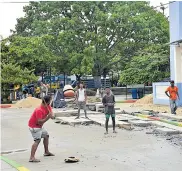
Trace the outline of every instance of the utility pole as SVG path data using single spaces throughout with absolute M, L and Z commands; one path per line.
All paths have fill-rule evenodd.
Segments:
M 164 16 L 165 13 L 165 9 L 168 7 L 165 8 L 163 4 L 164 3 L 160 3 L 161 5 L 160 9 L 161 9 Z

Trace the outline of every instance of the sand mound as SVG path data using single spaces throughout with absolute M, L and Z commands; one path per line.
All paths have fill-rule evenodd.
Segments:
M 17 102 L 14 106 L 14 107 L 21 108 L 25 108 L 38 107 L 41 103 L 42 102 L 41 99 L 36 98 L 32 97 L 28 97 L 25 99 L 23 99 Z
M 87 99 L 88 103 L 90 103 L 101 102 L 100 98 L 98 98 L 94 96 L 88 96 Z
M 135 103 L 140 104 L 153 104 L 153 95 L 151 94 L 149 95 L 148 95 L 136 101 Z

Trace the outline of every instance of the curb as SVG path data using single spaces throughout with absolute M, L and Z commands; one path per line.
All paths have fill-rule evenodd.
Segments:
M 10 108 L 12 106 L 10 105 L 2 105 L 1 103 L 0 108 Z
M 21 171 L 30 171 L 30 170 L 26 168 L 20 164 L 19 164 L 14 161 L 7 158 L 3 156 L 0 156 L 0 159 L 7 163 L 8 164 L 16 169 L 16 170 Z

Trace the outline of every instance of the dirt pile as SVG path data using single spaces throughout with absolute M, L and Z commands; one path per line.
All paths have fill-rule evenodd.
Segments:
M 138 100 L 133 104 L 129 107 L 133 107 L 143 110 L 152 110 L 156 112 L 165 113 L 170 113 L 170 109 L 169 105 L 154 105 L 153 102 L 153 95 L 151 94 L 149 95 L 148 95 L 144 97 L 143 98 Z M 182 108 L 178 108 L 177 113 L 178 115 L 182 115 Z
M 23 99 L 19 101 L 15 104 L 14 103 L 14 107 L 21 108 L 25 108 L 38 107 L 41 103 L 42 102 L 41 99 L 36 98 L 32 97 L 28 97 L 25 99 Z
M 100 98 L 93 96 L 88 96 L 87 98 L 87 102 L 90 103 L 101 102 Z
M 153 95 L 151 94 L 149 95 L 148 95 L 140 99 L 135 102 L 137 104 L 153 104 Z
M 135 103 L 133 104 L 129 107 L 135 108 L 142 110 L 152 110 L 156 112 L 165 113 L 170 113 L 170 107 L 168 105 L 164 106 L 166 105 L 161 105 L 147 104 L 137 104 Z M 182 115 L 182 108 L 180 107 L 179 107 L 176 112 L 178 116 L 179 115 Z

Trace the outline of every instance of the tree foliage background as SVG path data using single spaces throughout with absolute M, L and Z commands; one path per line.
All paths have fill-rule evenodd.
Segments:
M 0 82 L 1 80 L 2 89 L 6 89 L 9 88 L 9 84 L 16 84 L 14 85 L 23 84 L 27 84 L 34 81 L 37 81 L 37 77 L 32 73 L 33 72 L 27 69 L 28 68 L 21 69 L 20 65 L 10 63 L 6 64 L 5 63 L 1 63 L 1 78 Z
M 27 6 L 24 7 L 25 17 L 17 19 L 17 24 L 13 36 L 9 38 L 10 44 L 5 46 L 3 52 L 3 60 L 8 58 L 13 63 L 18 63 L 23 67 L 30 69 L 35 69 L 35 73 L 45 69 L 47 66 L 51 66 L 59 73 L 76 74 L 78 79 L 82 75 L 91 74 L 95 77 L 100 77 L 104 70 L 108 72 L 112 69 L 115 73 L 119 69 L 121 73 L 120 81 L 125 84 L 142 83 L 151 81 L 158 81 L 165 77 L 169 76 L 169 48 L 164 46 L 169 40 L 169 23 L 166 17 L 161 13 L 151 8 L 148 2 L 130 2 L 125 1 L 115 2 L 107 2 L 99 1 L 95 2 L 87 1 L 82 2 L 60 1 L 54 2 L 32 2 Z

